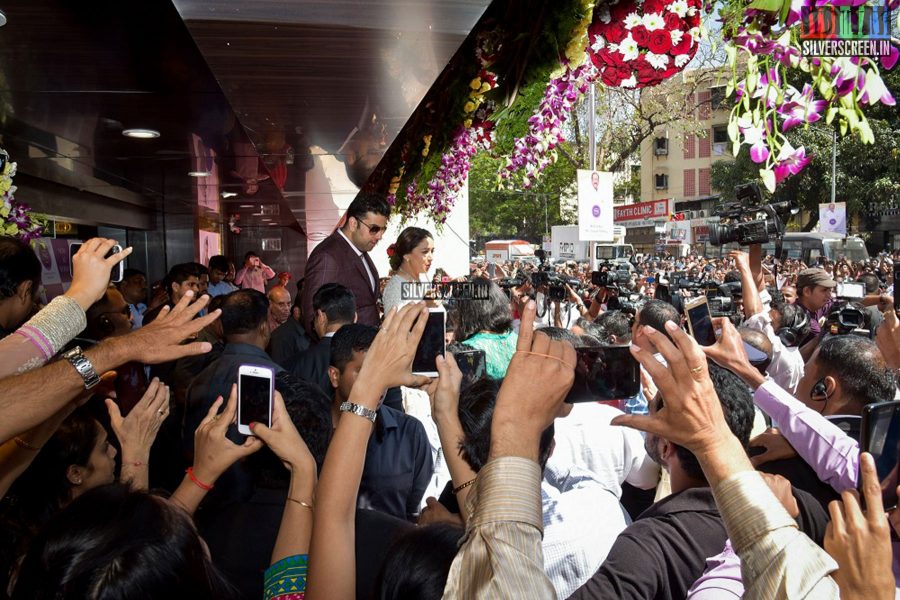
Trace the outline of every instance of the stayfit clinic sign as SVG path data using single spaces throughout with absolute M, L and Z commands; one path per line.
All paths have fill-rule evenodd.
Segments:
M 641 220 L 668 219 L 670 213 L 669 208 L 669 199 L 663 200 L 644 202 L 614 207 L 614 221 L 617 223 L 628 221 Z

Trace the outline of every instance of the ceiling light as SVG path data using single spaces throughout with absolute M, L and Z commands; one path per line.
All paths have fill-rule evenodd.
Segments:
M 141 139 L 151 139 L 160 137 L 159 131 L 142 128 L 123 129 L 122 134 L 127 137 Z
M 278 226 L 279 224 L 275 222 L 271 222 L 267 225 L 272 226 Z
M 240 204 L 239 207 L 242 208 L 252 208 L 256 205 L 252 204 Z
M 7 22 L 7 19 L 5 14 L 1 9 L 0 12 L 0 27 L 4 26 Z
M 221 195 L 223 199 L 226 199 L 231 198 L 237 196 L 237 193 L 224 191 Z
M 206 177 L 210 175 L 210 173 L 206 171 L 192 171 L 187 173 L 189 176 L 199 178 Z

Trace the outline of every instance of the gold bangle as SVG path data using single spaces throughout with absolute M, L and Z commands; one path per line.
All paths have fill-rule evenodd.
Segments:
M 292 498 L 288 495 L 287 500 L 288 500 L 309 509 L 309 510 L 314 511 L 314 507 L 310 504 L 303 501 Z
M 452 492 L 455 495 L 462 490 L 474 484 L 475 483 L 477 478 L 474 478 L 470 480 L 453 489 Z
M 36 452 L 39 452 L 41 449 L 41 447 L 35 446 L 29 443 L 17 436 L 13 438 L 14 442 L 19 448 Z

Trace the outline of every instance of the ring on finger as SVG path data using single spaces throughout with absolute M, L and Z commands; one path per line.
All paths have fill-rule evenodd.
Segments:
M 690 369 L 690 371 L 692 374 L 696 374 L 700 373 L 703 369 L 703 365 L 700 365 L 696 367 Z

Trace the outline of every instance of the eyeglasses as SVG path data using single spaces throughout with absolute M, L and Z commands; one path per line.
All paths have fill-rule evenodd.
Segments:
M 381 232 L 386 230 L 386 227 L 382 227 L 378 225 L 371 225 L 366 223 L 360 219 L 356 218 L 357 222 L 367 227 L 371 235 L 376 235 Z

